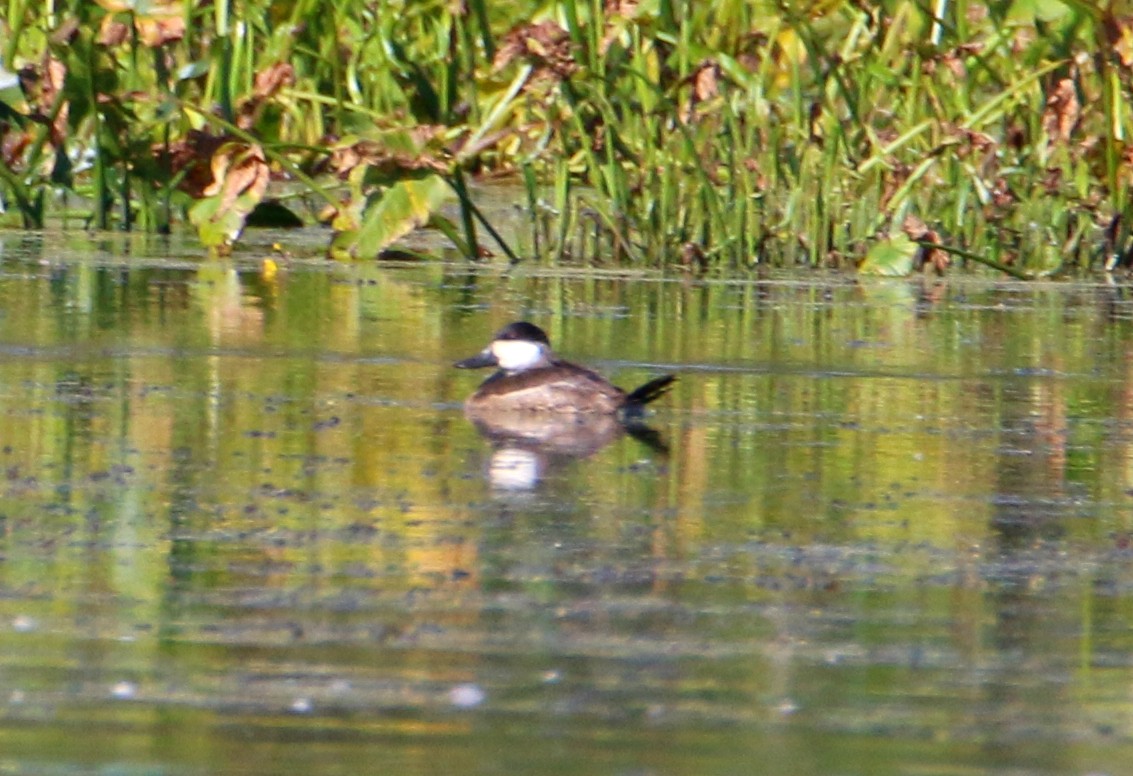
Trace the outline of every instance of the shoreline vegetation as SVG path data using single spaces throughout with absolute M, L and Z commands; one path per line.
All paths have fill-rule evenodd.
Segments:
M 943 273 L 951 263 L 982 264 L 1025 279 L 1070 270 L 1125 268 L 1133 261 L 1129 199 L 1133 170 L 1133 8 L 1082 2 L 762 2 L 758 0 L 569 0 L 491 4 L 483 0 L 244 0 L 4 0 L 0 25 L 0 224 L 41 229 L 48 220 L 85 228 L 166 232 L 187 220 L 210 252 L 229 252 L 246 225 L 329 224 L 328 255 L 345 259 L 377 258 L 415 228 L 439 228 L 465 257 L 717 269 L 758 265 L 855 267 L 862 273 L 899 276 L 922 269 Z M 523 246 L 508 245 L 476 205 L 473 183 L 484 178 L 516 181 L 530 222 Z M 439 210 L 454 199 L 460 205 L 452 219 Z

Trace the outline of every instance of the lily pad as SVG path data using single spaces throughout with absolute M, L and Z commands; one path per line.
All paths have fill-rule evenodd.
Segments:
M 342 229 L 335 235 L 330 249 L 332 257 L 347 259 L 361 259 L 377 257 L 381 251 L 415 229 L 427 224 L 434 213 L 450 194 L 450 188 L 444 178 L 434 173 L 423 177 L 399 181 L 368 200 L 359 227 Z
M 910 274 L 916 254 L 921 246 L 902 233 L 887 237 L 874 244 L 868 251 L 864 259 L 858 267 L 858 274 L 891 277 L 902 277 Z

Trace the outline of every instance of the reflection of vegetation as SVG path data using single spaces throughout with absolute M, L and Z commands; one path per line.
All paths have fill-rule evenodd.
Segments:
M 492 231 L 468 194 L 469 173 L 514 173 L 527 184 L 534 249 L 546 255 L 712 265 L 763 261 L 823 264 L 864 257 L 870 273 L 904 274 L 918 257 L 942 270 L 952 253 L 1034 274 L 1069 263 L 1125 261 L 1129 252 L 1129 126 L 1133 113 L 1129 19 L 1087 4 L 930 4 L 900 0 L 883 4 L 646 0 L 642 2 L 344 2 L 328 5 L 311 0 L 192 3 L 179 0 L 74 2 L 58 4 L 10 2 L 0 78 L 1 193 L 28 226 L 43 224 L 53 188 L 81 196 L 64 200 L 61 215 L 78 212 L 89 223 L 162 230 L 188 209 L 205 245 L 225 250 L 282 175 L 319 203 L 335 230 L 334 254 L 369 257 L 418 225 L 439 226 L 468 256 L 478 256 L 482 231 Z M 462 203 L 456 224 L 437 213 L 442 193 Z
M 25 387 L 6 398 L 12 470 L 25 472 L 69 445 L 76 472 L 127 464 L 139 473 L 168 471 L 170 455 L 180 456 L 176 469 L 196 477 L 195 504 L 247 504 L 251 515 L 277 511 L 281 525 L 299 531 L 305 521 L 326 519 L 322 502 L 336 504 L 342 518 L 380 526 L 384 536 L 425 532 L 433 519 L 442 530 L 474 484 L 457 477 L 455 450 L 482 446 L 456 407 L 474 385 L 447 365 L 513 317 L 535 310 L 567 354 L 595 363 L 620 384 L 635 384 L 653 370 L 617 368 L 616 363 L 685 364 L 690 371 L 658 416 L 673 455 L 672 480 L 599 478 L 577 482 L 614 504 L 648 486 L 659 509 L 675 508 L 690 521 L 679 526 L 682 544 L 769 530 L 819 538 L 866 536 L 884 542 L 914 539 L 940 544 L 985 528 L 1001 450 L 1037 445 L 1045 452 L 1014 461 L 1060 493 L 1071 482 L 1112 501 L 1128 486 L 1125 468 L 1099 465 L 1100 424 L 1129 404 L 1105 381 L 1072 384 L 1031 369 L 1083 375 L 1095 369 L 1097 317 L 1062 291 L 1016 297 L 990 289 L 965 291 L 967 304 L 933 307 L 904 283 L 826 288 L 769 283 L 667 284 L 533 274 L 505 280 L 433 267 L 397 274 L 371 269 L 372 277 L 287 272 L 268 287 L 236 276 L 229 265 L 206 265 L 193 275 L 167 269 L 117 274 L 80 263 L 60 271 L 34 293 L 5 292 L 4 340 L 44 346 L 82 342 L 87 356 L 59 378 L 50 361 L 7 359 L 4 385 Z M 457 310 L 474 283 L 477 304 L 490 304 L 494 318 L 471 325 Z M 1037 412 L 1034 429 L 1004 428 L 1005 407 L 1020 402 Z M 628 440 L 601 452 L 591 471 L 640 451 Z M 1120 338 L 1115 334 L 1104 363 L 1126 363 Z M 146 345 L 135 355 L 112 348 L 123 336 Z M 625 307 L 655 310 L 656 320 L 618 316 Z M 699 506 L 720 498 L 711 522 L 701 522 Z M 356 492 L 374 507 L 372 514 L 340 496 Z M 897 504 L 917 504 L 918 518 L 907 522 Z M 1045 344 L 1034 332 L 1060 332 L 1059 345 Z M 46 418 L 18 407 L 49 407 Z M 1018 309 L 1006 326 L 1002 304 Z M 226 522 L 245 519 L 225 506 Z M 358 359 L 375 353 L 391 360 Z

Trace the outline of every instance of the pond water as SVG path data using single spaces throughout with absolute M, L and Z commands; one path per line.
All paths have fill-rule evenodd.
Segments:
M 231 262 L 202 261 L 194 248 L 149 239 L 0 233 L 0 765 L 2 773 L 809 774 L 1124 774 L 1133 756 L 1133 297 L 1124 286 L 965 279 L 874 281 L 805 272 L 713 280 L 644 272 L 450 264 L 344 265 L 273 254 L 268 234 Z M 484 375 L 451 369 L 509 321 L 524 318 L 544 326 L 561 354 L 595 367 L 627 388 L 670 370 L 680 381 L 649 417 L 654 445 L 623 435 L 587 455 L 484 438 L 464 416 L 460 404 Z

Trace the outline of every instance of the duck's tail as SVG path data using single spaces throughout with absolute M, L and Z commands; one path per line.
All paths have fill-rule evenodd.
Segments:
M 667 393 L 676 379 L 675 375 L 670 374 L 653 379 L 637 388 L 626 396 L 626 409 L 631 410 L 635 408 L 639 409 L 645 405 L 654 401 Z

